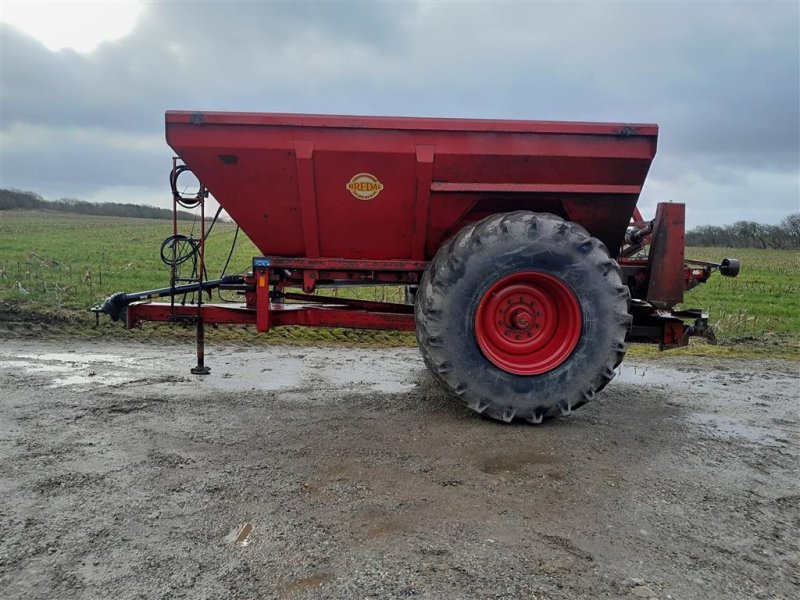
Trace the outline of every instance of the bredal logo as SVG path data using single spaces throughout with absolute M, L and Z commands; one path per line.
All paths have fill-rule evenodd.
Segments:
M 350 191 L 353 196 L 361 200 L 370 200 L 374 198 L 384 189 L 384 185 L 378 181 L 377 177 L 369 173 L 358 173 L 352 177 L 350 181 L 346 184 L 346 188 Z

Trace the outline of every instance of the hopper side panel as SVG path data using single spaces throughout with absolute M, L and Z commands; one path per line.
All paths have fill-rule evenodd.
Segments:
M 585 134 L 578 131 L 500 131 L 397 129 L 245 123 L 180 120 L 170 122 L 168 114 L 167 141 L 265 255 L 306 256 L 295 152 L 298 144 L 313 148 L 311 161 L 320 255 L 341 258 L 403 259 L 412 257 L 411 239 L 414 226 L 425 229 L 425 258 L 430 259 L 441 243 L 466 223 L 492 213 L 523 209 L 557 214 L 580 223 L 612 249 L 621 241 L 656 149 L 655 131 L 650 135 Z M 423 223 L 414 223 L 418 173 L 414 149 L 422 145 L 433 148 L 430 206 Z M 383 186 L 373 198 L 358 198 L 346 187 L 352 178 L 365 172 Z

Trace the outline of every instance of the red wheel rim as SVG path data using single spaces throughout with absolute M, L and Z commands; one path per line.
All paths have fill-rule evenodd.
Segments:
M 576 295 L 564 281 L 552 275 L 534 271 L 525 271 L 506 276 L 494 283 L 483 296 L 478 306 L 475 319 L 475 333 L 478 344 L 484 354 L 494 365 L 507 372 L 519 375 L 538 375 L 553 370 L 567 360 L 580 341 L 582 326 L 582 313 Z

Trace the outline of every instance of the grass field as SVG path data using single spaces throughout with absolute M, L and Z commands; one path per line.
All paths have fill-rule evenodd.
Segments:
M 691 247 L 686 249 L 687 258 L 717 262 L 728 256 L 735 256 L 742 261 L 742 270 L 737 278 L 722 277 L 716 273 L 708 283 L 697 287 L 686 294 L 685 306 L 700 307 L 708 311 L 720 337 L 724 339 L 737 339 L 768 336 L 773 334 L 800 335 L 800 251 L 760 249 L 700 248 Z
M 23 301 L 31 310 L 83 311 L 112 293 L 120 291 L 140 291 L 169 285 L 170 269 L 159 258 L 160 243 L 173 232 L 171 221 L 11 211 L 0 213 L 0 271 L 2 279 L 0 299 Z M 206 248 L 209 277 L 216 277 L 222 269 L 234 236 L 235 226 L 229 223 L 216 223 Z M 228 273 L 235 273 L 248 267 L 251 257 L 258 253 L 246 237 L 241 234 Z M 199 222 L 194 228 L 194 235 L 199 237 Z M 180 224 L 181 231 L 186 232 L 187 224 Z
M 95 319 L 86 309 L 117 291 L 137 291 L 167 286 L 169 282 L 169 269 L 159 258 L 160 243 L 173 231 L 171 221 L 69 215 L 39 212 L 0 211 L 0 300 L 20 313 L 67 321 L 78 327 L 90 328 Z M 687 293 L 684 306 L 707 309 L 724 348 L 742 346 L 780 355 L 800 353 L 800 252 L 750 249 L 687 248 L 687 257 L 701 260 L 718 261 L 728 255 L 738 256 L 743 264 L 740 276 L 732 279 L 715 275 L 710 282 Z M 217 223 L 207 245 L 208 277 L 218 277 L 225 262 L 236 230 L 233 223 Z M 252 256 L 259 254 L 250 241 L 241 233 L 227 273 L 237 273 L 249 268 Z M 402 291 L 396 288 L 359 290 L 359 294 L 378 294 L 378 299 L 401 301 Z M 387 343 L 413 343 L 413 336 L 382 332 L 368 336 Z M 309 331 L 290 333 L 277 331 L 276 336 L 308 338 Z M 312 339 L 331 339 L 329 332 L 311 332 Z M 345 339 L 359 339 L 357 334 L 343 332 Z M 705 352 L 706 345 L 693 345 L 693 351 Z M 181 224 L 182 231 L 192 228 L 190 224 Z M 193 233 L 199 234 L 199 223 Z

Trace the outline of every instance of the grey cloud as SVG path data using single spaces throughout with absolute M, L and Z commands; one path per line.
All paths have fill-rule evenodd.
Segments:
M 7 151 L 4 142 L 0 164 L 0 187 L 8 187 L 36 192 L 50 199 L 65 197 L 89 199 L 103 190 L 121 187 L 151 188 L 144 194 L 152 198 L 168 198 L 167 178 L 170 165 L 170 154 L 163 144 L 156 141 L 148 146 L 133 144 L 133 137 L 121 135 L 110 140 L 111 133 L 103 130 L 59 130 L 45 129 L 42 135 L 46 135 L 47 141 L 40 142 L 38 133 L 36 143 L 19 145 L 12 151 Z M 115 197 L 105 197 L 96 201 L 114 201 Z M 15 141 L 17 134 L 16 130 L 10 140 Z
M 653 174 L 657 181 L 686 182 L 700 177 L 718 202 L 736 186 L 754 185 L 749 173 L 778 173 L 791 189 L 800 161 L 800 9 L 796 3 L 557 4 L 309 3 L 152 3 L 131 35 L 84 55 L 68 51 L 53 53 L 18 31 L 2 24 L 2 119 L 0 133 L 28 124 L 50 128 L 53 137 L 37 158 L 58 185 L 59 173 L 72 182 L 80 178 L 91 192 L 109 184 L 103 156 L 112 156 L 127 167 L 117 177 L 162 186 L 163 170 L 153 171 L 156 156 L 170 156 L 162 142 L 148 151 L 105 147 L 102 132 L 115 136 L 162 136 L 164 109 L 239 110 L 659 122 L 663 131 Z M 2 153 L 2 184 L 36 183 L 28 154 L 5 143 Z M 97 135 L 76 140 L 65 130 L 88 127 Z M 778 199 L 785 212 L 795 209 L 785 200 L 796 187 Z M 70 156 L 54 148 L 71 142 Z

